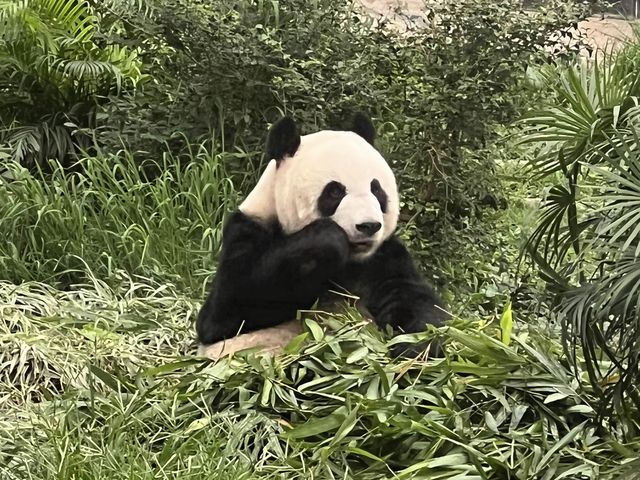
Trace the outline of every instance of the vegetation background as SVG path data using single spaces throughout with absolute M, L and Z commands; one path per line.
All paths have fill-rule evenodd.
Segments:
M 600 479 L 638 478 L 640 450 L 639 419 L 640 165 L 638 158 L 640 42 L 630 26 L 627 41 L 598 52 L 576 26 L 603 3 L 547 0 L 525 9 L 519 0 L 426 1 L 420 10 L 388 18 L 340 0 L 88 0 L 0 0 L 0 474 L 7 479 L 287 478 Z M 279 358 L 257 357 L 250 352 L 212 363 L 195 357 L 193 320 L 215 267 L 225 217 L 252 187 L 263 166 L 262 146 L 270 123 L 285 113 L 294 115 L 308 131 L 338 127 L 355 108 L 367 108 L 378 126 L 381 148 L 397 174 L 403 198 L 400 232 L 428 277 L 445 294 L 455 318 L 449 326 L 396 341 L 438 336 L 448 345 L 446 359 L 395 360 L 386 353 L 393 342 L 348 308 L 344 313 L 300 312 L 306 329 Z

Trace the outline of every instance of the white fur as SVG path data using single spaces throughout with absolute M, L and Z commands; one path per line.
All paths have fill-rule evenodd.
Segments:
M 276 160 L 271 160 L 254 188 L 242 203 L 240 209 L 243 213 L 261 222 L 266 223 L 270 220 L 276 218 L 275 201 L 275 191 L 274 193 L 276 174 Z
M 369 251 L 354 255 L 354 259 L 362 259 L 372 254 L 395 230 L 399 213 L 399 201 L 395 177 L 382 155 L 371 145 L 356 133 L 343 131 L 322 131 L 301 137 L 301 145 L 293 156 L 285 159 L 277 167 L 275 160 L 271 160 L 255 187 L 238 209 L 244 213 L 262 222 L 277 218 L 287 234 L 296 232 L 320 217 L 317 207 L 317 201 L 327 183 L 337 181 L 346 186 L 346 194 L 335 213 L 331 218 L 343 228 L 352 241 L 362 240 L 362 235 L 355 227 L 358 223 L 371 222 L 381 222 L 382 228 L 372 237 L 366 237 L 374 243 Z M 245 334 L 204 347 L 200 347 L 199 354 L 214 359 L 248 348 L 263 347 L 262 352 L 279 353 L 286 344 L 302 331 L 300 321 L 292 321 L 278 326 Z M 388 197 L 387 212 L 383 215 L 379 202 L 371 192 L 371 182 L 376 178 Z
M 321 131 L 301 137 L 301 145 L 292 157 L 284 159 L 276 169 L 275 159 L 269 163 L 254 190 L 240 206 L 242 212 L 259 220 L 277 218 L 286 234 L 294 233 L 320 217 L 317 207 L 317 201 L 324 187 L 331 181 L 337 181 L 346 186 L 347 194 L 331 218 L 343 228 L 352 241 L 362 240 L 362 236 L 355 227 L 359 223 L 378 221 L 383 227 L 371 238 L 373 245 L 369 251 L 354 257 L 362 259 L 373 253 L 395 230 L 399 213 L 399 201 L 395 176 L 385 160 L 377 150 L 356 133 L 343 131 Z M 374 178 L 378 180 L 388 199 L 387 211 L 384 215 L 376 198 L 371 192 L 371 182 Z
M 392 234 L 396 227 L 399 205 L 395 178 L 387 163 L 377 150 L 356 133 L 339 131 L 322 131 L 302 137 L 300 146 L 294 157 L 284 160 L 278 169 L 275 178 L 275 196 L 277 216 L 286 233 L 294 233 L 318 218 L 317 201 L 325 185 L 331 181 L 338 181 L 346 187 L 346 194 L 332 218 L 343 228 L 351 240 L 356 241 L 362 239 L 361 234 L 356 228 L 356 224 L 374 221 L 380 222 L 384 225 L 371 239 L 374 243 L 372 248 L 363 257 L 374 252 L 381 243 Z M 371 181 L 375 178 L 379 181 L 388 198 L 387 214 L 383 214 L 376 198 L 371 192 Z

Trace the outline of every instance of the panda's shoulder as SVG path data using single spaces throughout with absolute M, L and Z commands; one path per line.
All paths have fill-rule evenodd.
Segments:
M 230 215 L 225 224 L 223 232 L 223 238 L 227 241 L 232 241 L 249 240 L 254 239 L 258 241 L 262 240 L 266 237 L 275 237 L 283 235 L 282 228 L 277 220 L 273 220 L 268 222 L 260 221 L 244 213 L 240 210 L 236 210 Z

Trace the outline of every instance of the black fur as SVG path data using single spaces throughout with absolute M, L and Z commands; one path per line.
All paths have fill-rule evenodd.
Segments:
M 357 112 L 353 117 L 351 126 L 349 130 L 355 132 L 363 138 L 373 146 L 375 142 L 376 133 L 375 128 L 370 118 L 365 114 L 361 112 Z
M 268 160 L 275 159 L 279 164 L 286 156 L 293 156 L 299 148 L 301 141 L 300 135 L 294 120 L 289 117 L 284 117 L 272 125 L 269 131 L 266 146 L 266 152 Z
M 436 293 L 423 279 L 416 267 L 407 249 L 397 237 L 392 236 L 382 244 L 375 254 L 363 262 L 348 262 L 336 280 L 339 285 L 358 296 L 377 324 L 382 327 L 390 325 L 397 334 L 423 332 L 427 325 L 442 326 L 448 315 L 445 311 L 443 302 Z M 406 345 L 397 345 L 396 354 L 406 350 L 411 354 L 418 353 L 424 349 L 424 345 Z M 439 347 L 435 345 L 430 352 L 434 354 Z
M 387 212 L 388 204 L 388 198 L 386 193 L 382 187 L 377 179 L 373 179 L 371 183 L 371 190 L 372 194 L 376 197 L 381 207 L 382 212 L 385 213 Z
M 330 181 L 324 188 L 317 202 L 317 208 L 321 215 L 325 217 L 329 217 L 335 213 L 342 200 L 346 195 L 346 187 L 337 181 Z
M 423 331 L 428 324 L 440 326 L 446 317 L 440 298 L 421 278 L 407 250 L 395 236 L 386 240 L 370 258 L 361 262 L 351 261 L 349 240 L 343 229 L 328 217 L 316 220 L 295 234 L 285 235 L 277 221 L 265 226 L 238 211 L 231 216 L 223 231 L 223 248 L 212 288 L 198 315 L 196 325 L 199 342 L 209 344 L 244 333 L 276 325 L 294 319 L 298 310 L 308 309 L 319 299 L 323 299 L 336 284 L 359 297 L 378 325 L 390 325 L 396 333 L 412 333 Z M 279 162 L 295 153 L 301 142 L 294 120 L 285 117 L 270 128 L 266 154 Z M 318 211 L 326 217 L 334 213 L 345 194 L 345 187 L 337 182 L 328 182 L 318 202 Z M 370 119 L 362 113 L 354 117 L 352 130 L 373 144 L 375 131 Z M 375 179 L 371 184 L 371 190 L 378 200 L 384 212 L 387 208 L 387 195 Z M 395 349 L 396 353 L 418 354 L 424 346 L 400 345 Z
M 437 307 L 443 305 L 436 294 L 421 278 L 407 250 L 397 238 L 393 237 L 384 242 L 375 254 L 364 262 L 349 261 L 349 247 L 347 235 L 336 223 L 329 219 L 317 220 L 293 235 L 285 236 L 277 223 L 265 227 L 240 212 L 236 212 L 227 223 L 223 232 L 224 244 L 213 287 L 197 318 L 197 331 L 200 343 L 209 344 L 244 333 L 279 324 L 295 318 L 297 310 L 308 309 L 336 283 L 359 297 L 378 325 L 389 325 L 398 333 L 422 332 L 427 324 L 442 325 L 446 314 Z M 417 353 L 421 347 L 402 345 L 395 351 L 408 350 L 411 355 Z
M 334 277 L 344 268 L 349 254 L 349 245 L 346 233 L 331 219 L 319 219 L 293 235 L 285 236 L 277 223 L 265 227 L 238 211 L 230 218 L 223 232 L 224 241 L 216 276 L 210 293 L 197 318 L 197 331 L 200 343 L 207 344 L 232 337 L 238 334 L 272 326 L 295 318 L 297 310 L 310 308 L 322 292 L 326 290 L 328 279 Z

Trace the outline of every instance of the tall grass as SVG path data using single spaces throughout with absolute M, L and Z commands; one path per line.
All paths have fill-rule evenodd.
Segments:
M 90 271 L 99 279 L 116 279 L 123 271 L 129 275 L 165 279 L 190 288 L 201 286 L 214 267 L 210 255 L 218 249 L 221 239 L 221 226 L 226 212 L 236 204 L 236 192 L 225 170 L 225 154 L 211 153 L 201 144 L 190 155 L 176 157 L 166 152 L 159 161 L 146 161 L 138 164 L 130 153 L 122 152 L 82 158 L 70 172 L 57 164 L 51 164 L 52 174 L 30 173 L 16 163 L 8 163 L 2 177 L 8 180 L 0 183 L 0 277 L 17 282 L 36 280 L 54 283 L 70 284 L 86 280 L 85 272 Z

